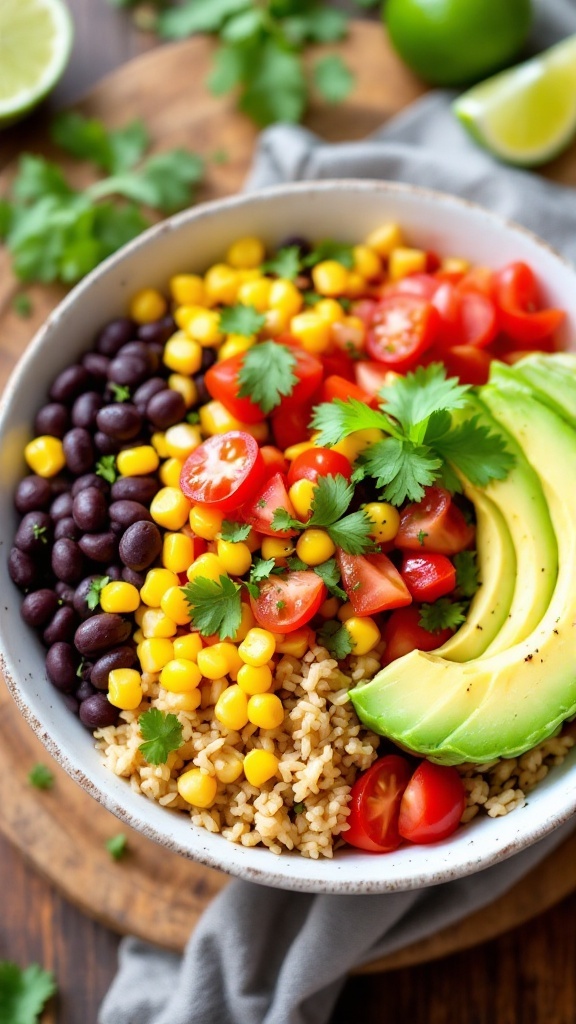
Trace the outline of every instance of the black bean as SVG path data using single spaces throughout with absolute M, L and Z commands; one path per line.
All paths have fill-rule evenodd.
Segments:
M 87 473 L 77 478 L 74 483 L 71 492 L 74 499 L 81 490 L 94 487 L 106 495 L 109 493 L 110 488 L 109 483 L 95 473 Z
M 177 329 L 173 316 L 167 315 L 154 322 L 140 325 L 137 330 L 137 336 L 141 341 L 158 343 L 163 346 L 166 342 Z
M 90 532 L 100 531 L 107 521 L 107 504 L 105 496 L 98 488 L 90 486 L 80 491 L 73 499 L 72 514 L 76 525 L 82 530 Z
M 70 712 L 77 716 L 79 712 L 79 703 L 75 696 L 71 693 L 67 693 L 62 695 L 62 702 L 67 708 Z
M 15 536 L 14 543 L 19 549 L 29 554 L 37 555 L 46 552 L 52 537 L 53 527 L 49 514 L 41 510 L 28 512 L 22 519 Z
M 82 358 L 81 362 L 97 386 L 104 386 L 107 380 L 107 376 L 110 359 L 105 355 L 94 352 L 88 352 Z
M 74 540 L 64 537 L 57 540 L 53 546 L 51 562 L 53 571 L 57 578 L 66 583 L 77 583 L 82 578 L 84 571 L 84 560 L 81 549 Z
M 96 420 L 96 416 L 102 405 L 103 400 L 101 395 L 95 391 L 88 391 L 78 397 L 75 401 L 71 411 L 71 416 L 72 422 L 75 427 L 92 428 Z
M 115 558 L 118 548 L 118 544 L 117 537 L 110 531 L 98 533 L 87 533 L 82 536 L 78 543 L 80 548 L 86 557 L 93 561 L 100 563 L 106 563 L 111 561 Z
M 122 580 L 131 584 L 139 590 L 141 590 L 144 585 L 145 579 L 145 575 L 134 570 L 126 566 L 122 570 Z
M 217 357 L 217 353 L 215 349 L 211 347 L 204 347 L 202 351 L 202 357 L 200 371 L 204 374 L 216 361 Z
M 23 478 L 18 484 L 15 492 L 14 503 L 17 510 L 21 515 L 37 510 L 45 510 L 51 501 L 52 493 L 49 481 L 39 476 L 32 474 Z
M 34 427 L 35 436 L 49 435 L 57 437 L 61 439 L 69 428 L 70 422 L 69 412 L 66 406 L 59 402 L 53 402 L 45 405 L 39 410 L 35 418 Z
M 30 556 L 16 547 L 12 547 L 8 560 L 8 569 L 10 577 L 17 587 L 22 590 L 26 590 L 32 587 L 37 583 L 40 572 L 37 562 Z
M 115 481 L 111 489 L 111 495 L 113 502 L 124 500 L 135 501 L 147 506 L 160 488 L 160 484 L 156 478 L 146 476 L 128 477 L 122 477 Z
M 133 321 L 126 317 L 120 317 L 111 321 L 101 330 L 96 339 L 95 346 L 96 352 L 108 356 L 114 356 L 122 346 L 136 336 L 136 325 Z
M 106 406 L 99 411 L 96 418 L 97 430 L 117 440 L 122 441 L 130 440 L 138 435 L 142 427 L 142 417 L 136 406 L 130 403 L 117 403 Z
M 57 642 L 70 642 L 73 638 L 75 630 L 78 624 L 78 620 L 73 608 L 68 605 L 64 605 L 57 609 L 52 619 L 43 632 L 43 642 L 47 647 Z
M 118 582 L 123 579 L 122 574 L 122 567 L 116 564 L 114 564 L 106 567 L 103 571 L 104 576 L 108 577 L 111 582 Z
M 63 439 L 63 447 L 67 468 L 76 475 L 85 474 L 91 469 L 95 461 L 94 452 L 91 435 L 85 428 L 75 427 L 66 433 Z
M 112 523 L 118 523 L 125 529 L 137 522 L 144 521 L 152 521 L 152 518 L 147 508 L 139 502 L 127 500 L 120 500 L 112 503 L 109 507 L 109 513 Z
M 114 439 L 100 431 L 97 431 L 94 436 L 94 443 L 98 451 L 98 455 L 107 455 L 116 454 L 122 449 L 122 442 Z
M 58 642 L 49 647 L 46 658 L 46 669 L 49 680 L 56 688 L 63 692 L 69 692 L 74 689 L 78 681 L 76 673 L 79 662 L 78 654 L 70 643 Z
M 171 426 L 183 420 L 186 414 L 186 404 L 182 395 L 174 389 L 166 388 L 155 395 L 150 399 L 146 407 L 146 415 L 153 426 L 160 430 L 166 430 Z
M 143 521 L 131 525 L 122 536 L 119 547 L 120 558 L 125 565 L 137 571 L 141 571 L 151 565 L 159 554 L 162 547 L 162 541 L 160 533 L 155 523 Z
M 55 521 L 70 517 L 72 513 L 73 500 L 71 492 L 66 491 L 54 498 L 49 510 L 51 518 Z
M 203 405 L 211 400 L 211 396 L 206 386 L 203 372 L 195 375 L 193 379 L 196 387 L 197 395 L 197 402 L 199 405 Z
M 72 606 L 74 597 L 74 589 L 62 581 L 57 581 L 54 587 L 54 589 L 60 601 L 67 605 Z
M 76 690 L 76 696 L 79 701 L 82 702 L 93 696 L 96 692 L 95 688 L 90 683 L 88 679 L 82 679 Z
M 57 376 L 52 385 L 49 392 L 49 396 L 51 400 L 56 402 L 71 403 L 80 394 L 88 389 L 89 383 L 89 375 L 87 370 L 81 364 L 74 364 L 67 367 Z
M 133 648 L 126 646 L 122 646 L 109 651 L 98 659 L 95 663 L 91 671 L 90 680 L 93 686 L 100 690 L 106 690 L 108 686 L 108 678 L 110 671 L 120 668 L 130 668 L 136 663 L 136 654 Z
M 140 356 L 136 355 L 119 355 L 111 361 L 108 371 L 108 380 L 117 384 L 129 386 L 130 388 L 139 386 L 149 373 L 149 369 L 148 362 Z
M 100 607 L 98 600 L 94 608 L 90 608 L 88 602 L 88 598 L 93 592 L 92 584 L 101 581 L 103 575 L 93 574 L 86 577 L 79 583 L 74 592 L 73 601 L 73 607 L 80 619 L 83 621 L 98 613 Z
M 82 532 L 75 522 L 71 516 L 58 520 L 54 529 L 54 541 L 66 538 L 76 542 L 82 536 Z
M 101 693 L 97 693 L 82 701 L 79 710 L 79 716 L 82 723 L 89 729 L 96 729 L 105 727 L 115 725 L 118 719 L 119 711 L 115 706 L 111 704 L 105 695 Z
M 82 655 L 89 657 L 102 654 L 111 648 L 121 645 L 128 639 L 131 633 L 131 623 L 120 616 L 112 613 L 99 613 L 84 621 L 75 632 L 74 642 L 77 649 Z
M 141 411 L 145 410 L 147 404 L 152 397 L 159 392 L 167 389 L 167 383 L 163 378 L 155 376 L 148 379 L 136 389 L 132 397 L 132 401 Z
M 149 373 L 155 373 L 159 365 L 158 353 L 143 341 L 132 341 L 122 347 L 118 354 L 118 358 L 131 357 L 135 356 L 144 360 L 148 368 Z
M 50 482 L 51 494 L 53 499 L 64 493 L 66 493 L 71 490 L 71 484 L 68 478 L 61 475 L 51 478 Z
M 43 588 L 26 595 L 21 606 L 21 613 L 22 617 L 27 624 L 35 628 L 43 626 L 52 618 L 58 608 L 58 598 L 54 590 Z

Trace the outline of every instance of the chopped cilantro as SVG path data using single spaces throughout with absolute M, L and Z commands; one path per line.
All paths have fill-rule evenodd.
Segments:
M 111 484 L 115 482 L 119 475 L 116 464 L 116 459 L 114 455 L 110 454 L 101 457 L 96 464 L 95 473 Z
M 425 530 L 420 529 L 417 535 L 417 539 L 420 545 L 424 547 L 424 542 L 426 537 L 429 535 L 428 532 L 424 531 Z
M 262 265 L 261 269 L 263 273 L 272 273 L 283 279 L 293 280 L 298 276 L 300 269 L 300 251 L 297 245 L 279 249 L 273 257 Z
M 222 540 L 234 543 L 245 541 L 251 532 L 251 526 L 248 524 L 243 524 L 229 520 L 224 520 L 221 525 L 220 536 Z
M 456 569 L 456 589 L 459 596 L 466 598 L 471 598 L 476 592 L 479 586 L 479 574 L 476 562 L 476 552 L 472 551 L 463 551 L 453 556 L 453 562 Z
M 339 568 L 335 558 L 332 558 L 314 567 L 313 570 L 323 581 L 330 593 L 345 602 L 348 600 L 348 596 L 340 585 L 341 577 Z M 309 568 L 303 564 L 303 568 Z
M 261 330 L 265 323 L 266 318 L 252 305 L 248 305 L 239 303 L 235 305 L 223 308 L 220 313 L 220 328 L 224 333 L 240 335 L 250 337 L 257 334 Z
M 179 748 L 182 743 L 182 726 L 175 714 L 163 712 L 157 708 L 151 708 L 139 716 L 139 723 L 140 731 L 144 741 L 138 748 L 148 763 L 156 765 L 166 763 L 169 753 Z
M 217 633 L 221 640 L 235 636 L 240 625 L 242 612 L 241 605 L 241 586 L 222 574 L 218 581 L 199 576 L 185 586 L 181 588 L 189 605 L 189 615 L 194 625 L 203 635 L 207 636 Z
M 286 606 L 286 602 L 283 600 L 278 600 L 276 603 L 276 609 L 279 611 L 283 610 Z
M 53 772 L 45 765 L 39 762 L 38 764 L 34 765 L 28 774 L 28 780 L 29 784 L 36 788 L 43 790 L 49 789 L 53 786 L 54 780 Z
M 259 595 L 259 589 L 257 584 L 268 578 L 272 575 L 281 575 L 286 570 L 281 566 L 277 566 L 274 558 L 266 559 L 256 558 L 250 570 L 248 581 L 245 581 L 245 585 L 252 597 L 257 598 Z
M 111 837 L 106 841 L 105 846 L 111 857 L 117 861 L 123 858 L 127 851 L 127 837 L 121 833 Z
M 89 609 L 92 610 L 96 609 L 100 601 L 100 596 L 103 589 L 110 581 L 109 576 L 101 576 L 94 579 L 91 583 L 85 598 L 86 603 Z
M 353 247 L 349 245 L 328 239 L 320 242 L 302 261 L 305 267 L 313 267 L 318 263 L 327 260 L 333 260 L 342 264 L 346 269 L 353 270 L 354 264 Z
M 453 602 L 446 598 L 441 598 L 433 603 L 420 605 L 420 612 L 419 625 L 431 633 L 437 633 L 448 628 L 454 630 L 465 621 L 466 616 L 465 612 L 466 604 L 462 602 Z
M 247 397 L 261 409 L 263 413 L 268 414 L 279 405 L 283 397 L 291 395 L 299 379 L 294 372 L 297 357 L 287 346 L 271 341 L 267 341 L 252 347 L 246 352 L 238 376 L 239 387 L 238 397 Z
M 296 802 L 293 806 L 293 810 L 295 814 L 300 814 L 305 813 L 306 809 L 306 804 L 303 802 Z
M 354 87 L 355 80 L 354 76 L 339 54 L 330 54 L 317 61 L 313 68 L 313 78 L 316 89 L 329 103 L 340 103 L 347 97 Z
M 129 400 L 131 396 L 130 388 L 126 385 L 120 385 L 114 382 L 112 382 L 108 385 L 115 401 L 121 403 Z
M 198 410 L 192 410 L 186 414 L 186 422 L 193 425 L 200 422 L 200 416 Z
M 21 318 L 26 319 L 32 314 L 32 303 L 30 297 L 24 293 L 19 293 L 14 298 L 12 304 L 15 313 Z
M 358 555 L 375 548 L 370 535 L 374 525 L 363 509 L 345 516 L 354 494 L 354 486 L 341 475 L 319 477 L 314 492 L 311 508 L 312 514 L 305 523 L 291 517 L 284 508 L 275 509 L 271 528 L 283 532 L 290 529 L 301 530 L 311 527 L 325 528 L 335 544 L 349 554 Z
M 322 300 L 322 296 L 312 290 L 308 290 L 303 293 L 304 305 L 312 307 L 316 305 Z
M 41 543 L 46 544 L 48 543 L 47 530 L 47 526 L 40 526 L 38 523 L 34 523 L 32 529 L 34 539 L 39 540 Z
M 14 962 L 0 961 L 0 1020 L 6 1024 L 38 1024 L 43 1009 L 46 1003 L 56 992 L 56 983 L 52 972 L 44 971 L 37 963 L 21 970 Z
M 345 624 L 342 624 L 336 621 L 328 621 L 317 631 L 317 639 L 328 651 L 332 656 L 338 660 L 342 660 L 353 651 L 353 643 L 352 638 Z

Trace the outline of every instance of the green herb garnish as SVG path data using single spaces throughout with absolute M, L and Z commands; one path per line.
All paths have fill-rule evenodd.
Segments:
M 106 841 L 105 846 L 110 855 L 114 860 L 118 861 L 123 858 L 127 851 L 127 837 L 123 834 L 117 834 Z
M 259 312 L 253 305 L 239 303 L 235 305 L 223 308 L 220 313 L 220 318 L 219 322 L 221 331 L 228 334 L 233 334 L 250 337 L 259 333 L 266 321 L 265 316 Z
M 340 661 L 353 652 L 354 645 L 350 633 L 344 624 L 334 621 L 327 621 L 317 632 L 318 641 L 323 645 L 334 658 Z
M 234 637 L 240 625 L 242 613 L 241 602 L 241 585 L 234 582 L 227 576 L 221 575 L 218 582 L 204 577 L 197 577 L 182 589 L 189 606 L 189 615 L 194 625 L 203 635 L 208 636 L 217 633 L 221 640 Z
M 53 785 L 55 779 L 53 773 L 45 764 L 39 763 L 34 765 L 28 774 L 28 783 L 37 789 L 44 790 L 50 789 Z
M 139 723 L 140 731 L 144 741 L 138 748 L 148 763 L 156 765 L 166 763 L 169 753 L 179 748 L 182 743 L 182 726 L 177 717 L 171 713 L 166 713 L 156 708 L 151 708 L 139 716 Z
M 454 630 L 465 621 L 467 604 L 460 602 L 453 602 L 446 598 L 441 598 L 433 603 L 420 605 L 419 625 L 431 633 L 438 633 L 445 629 L 450 629 Z
M 100 476 L 109 483 L 112 484 L 116 481 L 119 475 L 116 464 L 116 458 L 113 454 L 101 456 L 96 464 L 95 473 Z
M 56 992 L 57 988 L 54 976 L 51 972 L 45 971 L 36 963 L 24 969 L 19 968 L 14 962 L 0 961 L 0 1020 L 5 1024 L 38 1024 L 41 1014 L 46 1003 Z
M 299 379 L 294 372 L 297 356 L 285 345 L 269 341 L 251 347 L 245 354 L 238 375 L 239 386 L 238 397 L 247 397 L 263 411 L 267 415 L 280 404 L 283 398 L 291 395 Z
M 105 586 L 110 582 L 110 578 L 107 576 L 100 576 L 91 581 L 90 586 L 86 595 L 85 600 L 87 605 L 90 610 L 96 609 L 100 602 L 100 595 Z

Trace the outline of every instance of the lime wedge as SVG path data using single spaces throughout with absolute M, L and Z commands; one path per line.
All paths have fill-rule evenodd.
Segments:
M 503 161 L 522 166 L 535 166 L 544 163 L 559 154 L 570 142 L 576 133 L 576 34 L 526 62 L 496 75 L 473 87 L 458 98 L 453 105 L 453 111 L 478 142 Z
M 72 20 L 65 5 L 59 0 L 0 0 L 0 126 L 4 126 L 22 117 L 44 97 L 56 83 L 64 70 L 69 57 L 73 36 Z

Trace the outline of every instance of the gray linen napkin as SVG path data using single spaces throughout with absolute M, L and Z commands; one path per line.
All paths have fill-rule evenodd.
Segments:
M 568 836 L 575 826 L 569 823 L 528 850 L 471 877 L 419 891 L 372 896 L 344 896 L 312 895 L 274 890 L 243 881 L 233 881 L 206 910 L 182 958 L 130 937 L 122 942 L 118 974 L 101 1008 L 98 1024 L 326 1024 L 350 969 L 424 938 L 498 898 Z M 502 167 L 470 141 L 449 112 L 450 94 L 430 93 L 363 142 L 328 145 L 302 127 L 275 126 L 262 134 L 246 187 L 251 189 L 290 180 L 341 177 L 379 178 L 415 183 L 469 197 L 532 228 L 576 261 L 576 193 L 529 174 Z M 576 0 L 548 0 L 539 7 L 533 41 L 539 49 L 576 30 Z

